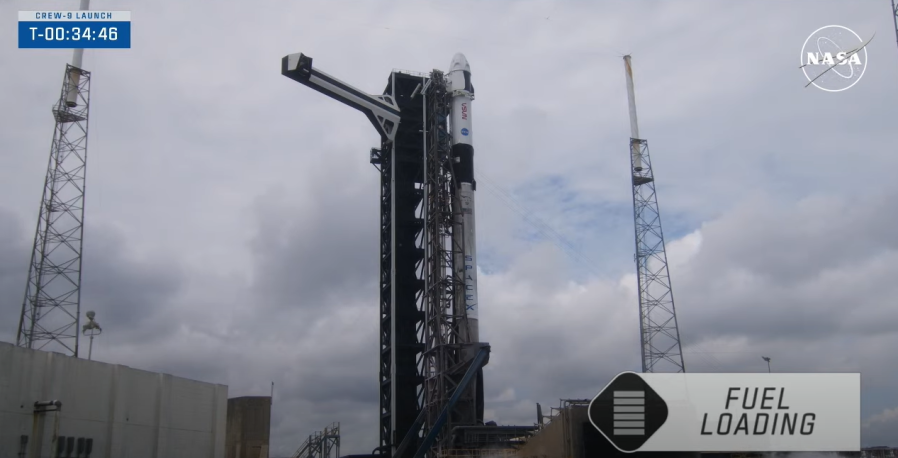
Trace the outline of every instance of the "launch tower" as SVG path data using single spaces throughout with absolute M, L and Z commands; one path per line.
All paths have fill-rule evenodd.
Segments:
M 469 69 L 463 55 L 457 55 L 452 64 L 460 63 L 456 84 L 462 84 L 458 91 L 452 90 L 452 79 L 437 70 L 430 74 L 394 70 L 382 95 L 369 95 L 313 67 L 311 58 L 298 53 L 283 57 L 281 74 L 365 113 L 381 137 L 381 145 L 371 150 L 370 160 L 381 174 L 380 376 L 381 400 L 380 446 L 375 451 L 394 457 L 434 456 L 442 449 L 458 449 L 471 434 L 470 428 L 483 427 L 482 368 L 488 361 L 489 346 L 477 341 L 476 323 L 468 312 L 476 307 L 476 273 L 467 276 L 464 271 L 474 266 L 473 239 L 473 150 L 469 141 L 454 141 L 448 127 L 454 104 L 464 103 L 466 111 L 473 96 Z M 457 121 L 452 127 L 464 130 L 463 136 L 470 137 L 470 128 Z
M 473 98 L 470 70 L 464 55 L 456 54 L 447 75 L 437 69 L 429 74 L 394 70 L 382 95 L 369 95 L 313 67 L 311 58 L 299 53 L 282 58 L 282 74 L 364 113 L 381 136 L 381 145 L 371 150 L 370 160 L 381 174 L 380 335 L 380 444 L 375 453 L 400 458 L 481 456 L 484 448 L 508 448 L 513 441 L 531 433 L 536 427 L 500 426 L 484 423 L 482 367 L 488 363 L 489 345 L 479 341 L 477 325 L 476 255 L 474 225 L 474 170 L 470 102 Z

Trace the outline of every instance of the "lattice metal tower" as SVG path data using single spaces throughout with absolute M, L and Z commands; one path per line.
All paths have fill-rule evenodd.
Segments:
M 84 202 L 87 153 L 90 84 L 91 74 L 80 67 L 83 50 L 75 50 L 74 64 L 66 66 L 60 98 L 52 110 L 56 123 L 29 268 L 28 280 L 17 333 L 17 344 L 23 347 L 56 351 L 78 357 Z M 82 9 L 86 9 L 86 1 L 82 1 Z
M 642 372 L 685 372 L 661 222 L 649 152 L 646 140 L 639 137 L 631 61 L 630 55 L 624 57 L 629 104 L 631 130 L 630 147 L 634 215 L 637 274 L 639 299 L 642 364 Z

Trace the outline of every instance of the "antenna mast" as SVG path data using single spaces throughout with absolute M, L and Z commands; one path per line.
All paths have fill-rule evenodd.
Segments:
M 628 54 L 624 58 L 628 96 L 630 124 L 631 128 L 630 149 L 634 216 L 637 274 L 639 300 L 642 365 L 643 372 L 685 372 L 674 304 L 659 210 L 647 141 L 639 137 L 631 59 Z

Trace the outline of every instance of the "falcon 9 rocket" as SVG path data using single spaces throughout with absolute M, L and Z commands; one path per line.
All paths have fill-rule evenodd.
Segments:
M 477 266 L 475 216 L 475 188 L 473 156 L 474 156 L 471 102 L 474 98 L 470 67 L 464 55 L 459 53 L 452 58 L 448 75 L 451 100 L 450 115 L 450 129 L 452 141 L 452 164 L 454 180 L 453 213 L 455 217 L 453 232 L 453 249 L 456 253 L 454 262 L 455 274 L 461 288 L 455 295 L 455 314 L 460 315 L 459 326 L 459 336 L 463 344 L 462 354 L 463 360 L 472 360 L 478 351 L 472 344 L 479 343 Z M 459 404 L 460 414 L 471 424 L 483 424 L 483 378 L 480 370 L 464 397 L 474 401 L 469 410 Z
M 456 296 L 457 313 L 463 311 L 466 318 L 465 335 L 467 342 L 474 343 L 479 341 L 478 318 L 478 298 L 477 285 L 474 195 L 475 187 L 473 157 L 474 157 L 471 103 L 474 97 L 474 89 L 471 83 L 470 67 L 464 55 L 459 53 L 454 56 L 448 73 L 451 98 L 450 123 L 452 141 L 453 173 L 455 181 L 454 196 L 455 229 L 453 234 L 454 249 L 459 252 L 455 264 L 457 279 L 463 280 L 463 293 Z

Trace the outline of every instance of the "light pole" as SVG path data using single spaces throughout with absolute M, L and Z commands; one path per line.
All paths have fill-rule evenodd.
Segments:
M 768 373 L 771 373 L 771 369 L 770 364 L 771 359 L 770 357 L 762 356 L 762 359 L 767 362 L 768 369 Z
M 87 324 L 83 325 L 83 334 L 90 337 L 88 360 L 91 360 L 92 354 L 92 347 L 94 336 L 102 334 L 102 330 L 98 323 L 94 320 L 95 312 L 91 311 L 87 311 L 86 315 L 89 320 Z

